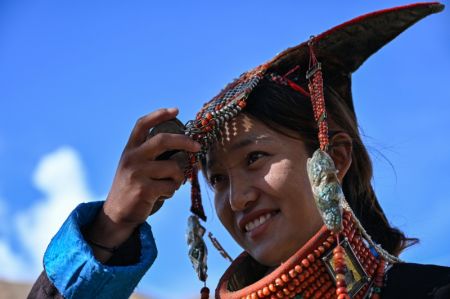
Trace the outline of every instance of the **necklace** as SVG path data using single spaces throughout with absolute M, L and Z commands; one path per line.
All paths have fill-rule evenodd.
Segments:
M 294 255 L 268 275 L 258 280 L 242 286 L 238 285 L 240 281 L 248 281 L 249 270 L 257 263 L 245 252 L 234 261 L 225 273 L 219 283 L 216 293 L 216 298 L 229 299 L 286 298 L 306 299 L 311 298 L 334 298 L 343 299 L 347 298 L 362 299 L 368 298 L 378 299 L 383 283 L 385 271 L 387 264 L 384 258 L 378 254 L 364 237 L 350 211 L 344 211 L 343 218 L 343 229 L 339 237 L 340 241 L 337 245 L 336 235 L 324 226 L 300 249 Z M 346 267 L 341 268 L 340 259 L 345 261 Z

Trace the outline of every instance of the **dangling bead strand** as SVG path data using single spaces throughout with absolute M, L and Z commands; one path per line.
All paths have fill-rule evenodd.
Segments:
M 198 169 L 194 166 L 193 165 L 190 180 L 191 178 L 191 212 L 196 215 L 201 219 L 206 222 L 206 217 L 202 203 L 201 197 L 200 186 L 198 180 Z
M 310 53 L 310 62 L 309 69 L 306 76 L 309 81 L 308 88 L 309 88 L 311 101 L 313 108 L 314 116 L 319 130 L 318 135 L 321 150 L 326 151 L 329 143 L 328 136 L 328 125 L 326 120 L 327 118 L 325 107 L 325 102 L 323 88 L 323 79 L 321 67 L 321 64 L 318 62 L 314 52 L 313 45 L 313 36 L 308 44 Z
M 337 246 L 333 250 L 333 259 L 335 268 L 336 278 L 336 291 L 337 299 L 348 299 L 350 298 L 348 294 L 347 285 L 345 279 L 345 273 L 347 272 L 347 268 L 345 258 L 345 252 L 344 248 L 340 245 L 339 241 L 339 237 L 337 237 Z
M 376 277 L 375 275 L 374 285 L 372 289 L 373 290 L 373 294 L 371 298 L 372 299 L 380 299 L 381 288 L 382 288 L 384 282 L 384 278 L 386 262 L 382 259 L 381 260 L 376 271 Z

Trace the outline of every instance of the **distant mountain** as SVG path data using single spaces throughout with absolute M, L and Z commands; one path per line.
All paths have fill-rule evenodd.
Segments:
M 2 281 L 0 281 L 0 299 L 22 299 L 26 298 L 31 288 L 31 284 L 18 283 L 14 283 Z
M 32 285 L 31 284 L 0 281 L 0 299 L 25 299 L 27 296 L 30 290 Z M 134 294 L 129 298 L 132 299 L 151 299 L 151 298 L 136 294 Z

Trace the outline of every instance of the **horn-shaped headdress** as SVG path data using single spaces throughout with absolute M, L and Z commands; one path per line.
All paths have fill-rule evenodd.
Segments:
M 218 137 L 223 124 L 245 110 L 247 97 L 263 78 L 285 85 L 309 97 L 312 103 L 314 116 L 317 124 L 320 147 L 308 161 L 308 172 L 317 204 L 324 221 L 325 226 L 303 247 L 280 268 L 276 270 L 257 283 L 241 288 L 232 286 L 231 279 L 239 267 L 245 264 L 248 259 L 246 254 L 241 255 L 224 275 L 216 292 L 216 298 L 295 298 L 320 297 L 333 298 L 361 298 L 370 292 L 372 298 L 378 298 L 386 264 L 398 262 L 397 258 L 391 255 L 372 241 L 346 202 L 337 180 L 324 182 L 324 177 L 335 176 L 336 171 L 332 160 L 326 152 L 328 145 L 328 127 L 323 85 L 329 86 L 338 93 L 339 97 L 352 113 L 352 117 L 356 120 L 351 89 L 351 74 L 359 68 L 366 59 L 415 23 L 428 15 L 442 11 L 444 6 L 438 2 L 416 4 L 379 11 L 356 18 L 331 29 L 279 54 L 269 61 L 245 73 L 228 85 L 199 111 L 195 119 L 187 123 L 186 134 L 203 145 L 202 151 L 196 156 L 192 156 L 191 162 L 194 166 L 200 155 L 205 154 Z M 197 170 L 195 166 L 189 174 L 193 184 L 191 212 L 197 217 L 206 220 L 201 201 L 197 178 Z M 359 279 L 348 279 L 349 268 L 356 273 Z M 315 282 L 316 287 L 303 283 L 306 278 Z M 324 277 L 321 272 L 333 278 L 334 283 Z M 206 274 L 202 272 L 198 277 L 206 279 Z M 206 290 L 202 298 L 207 297 Z M 296 76 L 288 76 L 294 72 Z M 324 296 L 329 293 L 331 297 Z

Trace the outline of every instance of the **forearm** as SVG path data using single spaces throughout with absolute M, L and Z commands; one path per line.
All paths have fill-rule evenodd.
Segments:
M 45 274 L 51 283 L 64 298 L 128 298 L 142 277 L 155 259 L 157 251 L 149 225 L 145 223 L 141 225 L 107 262 L 102 263 L 95 258 L 91 247 L 87 244 L 82 235 L 81 228 L 91 222 L 101 207 L 102 203 L 82 204 L 72 213 L 52 240 L 45 254 L 44 259 Z M 39 294 L 52 292 L 43 292 L 50 289 L 41 276 L 36 283 L 29 298 L 59 298 L 51 295 L 44 297 L 38 297 Z
M 105 264 L 112 266 L 124 266 L 138 263 L 139 261 L 141 250 L 141 246 L 139 236 L 139 230 L 135 230 L 129 238 L 129 239 L 124 242 Z M 34 284 L 27 298 L 30 299 L 60 299 L 64 298 L 55 286 L 50 280 L 47 275 L 47 274 L 44 270 L 38 278 Z

